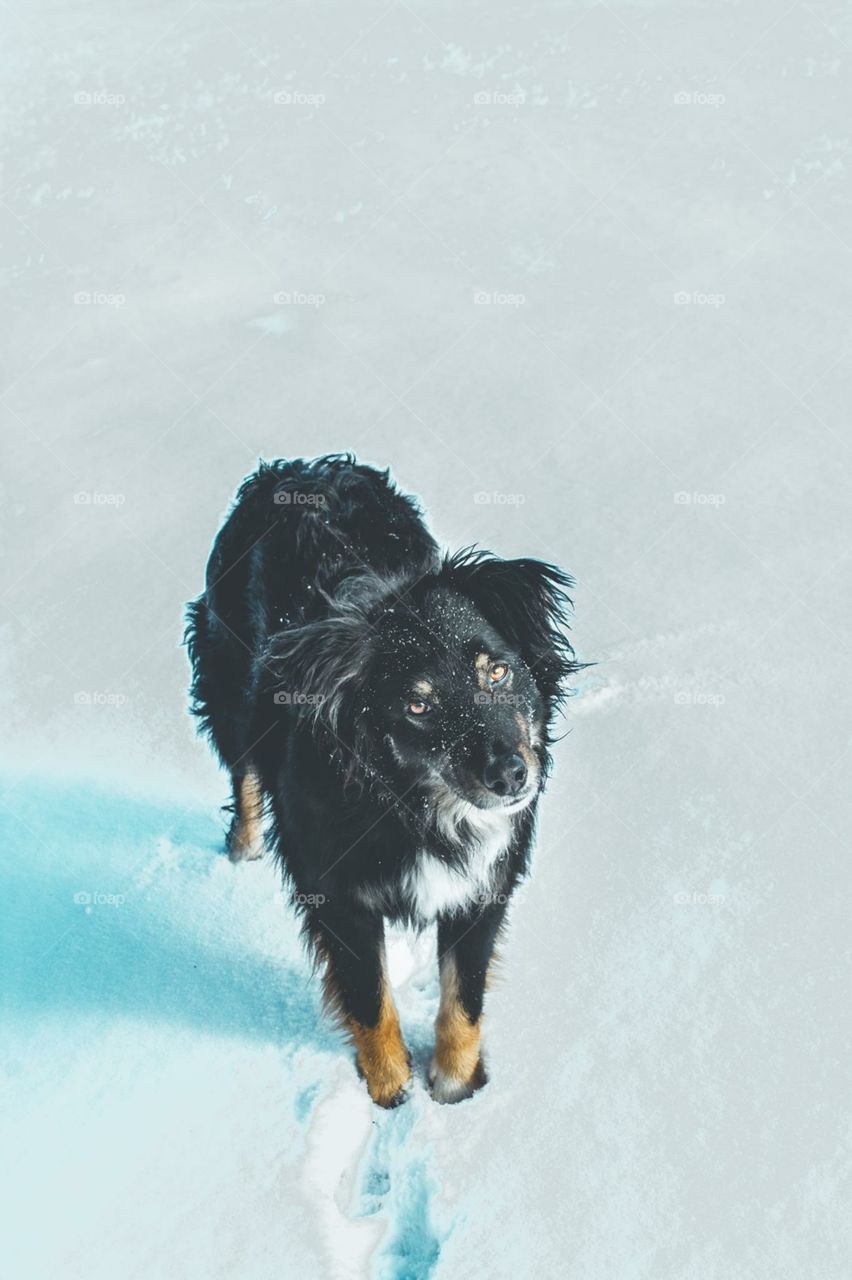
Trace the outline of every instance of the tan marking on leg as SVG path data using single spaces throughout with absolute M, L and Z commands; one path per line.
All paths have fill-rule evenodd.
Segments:
M 228 850 L 231 860 L 235 862 L 260 858 L 264 852 L 263 835 L 263 797 L 258 775 L 251 769 L 241 778 L 237 789 L 235 823 L 229 836 Z
M 441 999 L 436 1025 L 436 1044 L 430 1072 L 433 1098 L 441 1102 L 455 1102 L 469 1096 L 485 1079 L 480 1053 L 481 1021 L 471 1022 L 459 999 L 457 966 L 453 955 L 447 955 L 441 962 Z
M 388 988 L 384 985 L 379 1019 L 375 1027 L 366 1027 L 349 1019 L 347 1026 L 356 1048 L 358 1066 L 365 1079 L 370 1096 L 375 1103 L 384 1107 L 392 1106 L 401 1100 L 400 1094 L 410 1077 L 409 1058 L 401 1033 L 398 1015 Z
M 315 943 L 318 957 L 324 964 L 323 979 L 324 1002 L 326 1010 L 349 1036 L 355 1046 L 357 1066 L 366 1083 L 371 1099 L 378 1105 L 389 1108 L 402 1100 L 401 1093 L 411 1076 L 409 1057 L 401 1033 L 399 1019 L 389 987 L 384 961 L 382 963 L 382 982 L 379 1018 L 375 1026 L 369 1027 L 359 1023 L 346 1015 L 326 950 L 321 943 Z

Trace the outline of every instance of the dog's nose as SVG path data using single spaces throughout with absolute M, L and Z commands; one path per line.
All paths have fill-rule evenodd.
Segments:
M 516 753 L 494 757 L 486 766 L 483 776 L 485 786 L 491 791 L 500 796 L 517 794 L 523 787 L 527 778 L 527 768 L 522 758 Z

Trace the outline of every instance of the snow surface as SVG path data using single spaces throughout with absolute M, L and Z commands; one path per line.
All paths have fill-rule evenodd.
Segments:
M 2 691 L 5 738 L 0 795 L 4 924 L 3 1275 L 86 1278 L 476 1277 L 569 1276 L 573 1280 L 844 1280 L 850 1273 L 848 790 L 852 293 L 849 166 L 852 11 L 838 3 L 626 0 L 513 6 L 501 0 L 307 4 L 231 3 L 53 5 L 10 0 L 4 10 L 2 189 Z M 290 910 L 267 862 L 234 867 L 221 855 L 225 782 L 187 717 L 181 605 L 199 590 L 211 538 L 238 482 L 259 458 L 352 448 L 421 495 L 440 539 L 552 559 L 577 575 L 577 649 L 588 660 L 545 802 L 534 873 L 514 904 L 503 979 L 488 1001 L 489 1087 L 456 1108 L 434 1105 L 423 1086 L 437 996 L 432 940 L 395 939 L 391 966 L 420 1080 L 409 1105 L 387 1115 L 372 1108 L 339 1036 L 324 1023 Z

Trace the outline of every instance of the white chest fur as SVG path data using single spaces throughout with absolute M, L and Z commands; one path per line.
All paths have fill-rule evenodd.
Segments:
M 513 824 L 511 814 L 504 811 L 490 812 L 459 805 L 440 814 L 439 823 L 448 839 L 460 840 L 467 850 L 465 866 L 455 869 L 428 852 L 421 852 L 406 880 L 405 890 L 417 914 L 425 921 L 431 921 L 441 914 L 448 914 L 483 900 L 485 896 L 494 892 L 495 875 L 511 841 Z

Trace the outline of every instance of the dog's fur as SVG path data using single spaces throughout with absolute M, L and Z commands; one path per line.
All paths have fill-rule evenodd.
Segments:
M 430 1080 L 434 1098 L 447 1102 L 467 1097 L 485 1081 L 479 1036 L 486 977 L 511 893 L 527 869 L 538 798 L 550 765 L 551 726 L 576 663 L 565 632 L 570 578 L 551 565 L 530 559 L 505 561 L 473 549 L 442 558 L 413 499 L 398 492 L 387 476 L 344 455 L 264 464 L 244 482 L 211 551 L 204 594 L 189 606 L 187 637 L 193 669 L 194 708 L 232 779 L 234 814 L 227 845 L 234 860 L 262 853 L 263 811 L 268 811 L 272 846 L 291 887 L 315 954 L 324 967 L 326 998 L 350 1031 L 371 1098 L 384 1107 L 403 1101 L 411 1069 L 388 984 L 384 955 L 384 918 L 421 928 L 437 921 L 441 995 Z

